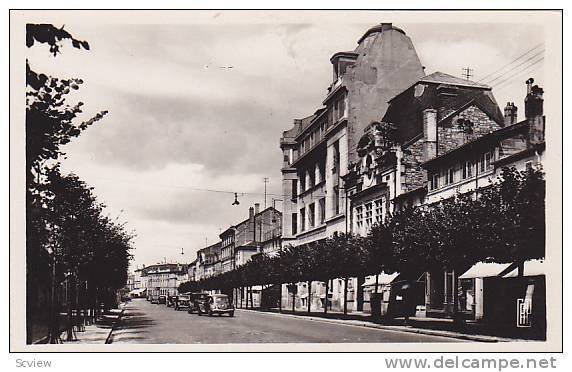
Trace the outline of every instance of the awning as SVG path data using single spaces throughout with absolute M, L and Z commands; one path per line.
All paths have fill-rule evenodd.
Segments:
M 264 288 L 263 287 L 262 285 L 255 285 L 250 288 L 254 291 L 260 291 Z
M 398 275 L 399 277 L 399 273 L 397 273 L 387 274 L 383 272 L 379 274 L 378 281 L 378 286 L 390 284 Z M 374 275 L 369 277 L 368 277 L 362 286 L 363 287 L 371 286 L 375 286 L 376 284 L 376 276 Z
M 545 275 L 546 271 L 546 265 L 544 260 L 530 260 L 524 262 L 524 271 L 523 276 L 534 276 Z M 514 269 L 503 276 L 503 278 L 510 278 L 518 276 L 518 267 L 515 267 Z
M 483 262 L 479 262 L 475 264 L 468 270 L 459 277 L 459 279 L 470 279 L 477 278 L 494 277 L 499 275 L 510 266 L 510 264 L 488 263 Z

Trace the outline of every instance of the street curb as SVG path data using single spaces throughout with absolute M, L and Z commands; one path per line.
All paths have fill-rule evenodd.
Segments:
M 109 333 L 105 341 L 105 344 L 111 344 L 113 341 L 113 331 L 117 328 L 121 321 L 121 317 L 122 318 L 125 311 L 125 309 L 122 309 L 121 313 L 119 315 L 117 322 L 112 325 Z
M 392 326 L 382 325 L 360 320 L 355 320 L 329 319 L 320 317 L 301 315 L 278 313 L 257 310 L 245 309 L 241 309 L 237 308 L 236 310 L 262 313 L 272 315 L 286 317 L 294 317 L 300 319 L 304 319 L 313 321 L 317 321 L 335 324 L 342 324 L 355 326 L 359 326 L 367 328 L 379 329 L 397 332 L 401 332 L 412 333 L 451 338 L 481 342 L 493 343 L 498 342 L 527 342 L 535 340 L 514 339 L 498 337 L 494 336 L 474 335 L 463 334 L 447 331 L 431 330 L 411 327 L 405 328 L 407 326 Z

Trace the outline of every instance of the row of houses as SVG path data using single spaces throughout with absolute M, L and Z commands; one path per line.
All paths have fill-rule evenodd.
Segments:
M 249 209 L 248 218 L 236 224 L 229 227 L 219 235 L 220 241 L 197 251 L 197 258 L 189 264 L 188 275 L 190 280 L 197 281 L 222 273 L 230 271 L 244 264 L 255 254 L 274 254 L 281 249 L 282 225 L 282 213 L 274 207 L 269 207 L 261 211 L 259 202 Z
M 503 166 L 513 166 L 521 170 L 542 163 L 545 148 L 543 102 L 543 90 L 530 79 L 526 82 L 523 120 L 518 120 L 516 104 L 509 102 L 501 112 L 490 86 L 440 72 L 426 74 L 410 39 L 405 32 L 389 23 L 384 23 L 367 30 L 353 51 L 335 53 L 331 58 L 333 78 L 320 107 L 311 115 L 294 120 L 293 127 L 283 133 L 280 142 L 283 158 L 282 170 L 284 202 L 283 208 L 282 244 L 295 246 L 327 238 L 337 231 L 365 235 L 375 223 L 382 222 L 388 214 L 405 206 L 429 204 L 485 186 L 497 179 Z M 470 303 L 464 305 L 474 319 L 483 318 L 483 278 L 510 274 L 509 265 L 480 264 L 468 274 L 443 271 L 423 274 L 419 279 L 424 291 L 419 301 L 419 308 L 425 316 L 449 316 L 453 311 L 454 292 L 463 290 Z M 286 307 L 305 308 L 310 304 L 314 309 L 327 307 L 343 309 L 346 281 L 331 280 L 328 294 L 324 283 L 314 282 L 310 291 L 307 283 L 299 283 L 294 295 L 283 285 L 282 304 Z M 369 311 L 369 299 L 375 280 L 368 278 L 352 278 L 347 283 L 348 298 L 346 306 L 349 311 Z M 389 284 L 399 273 L 380 273 L 377 283 Z M 542 276 L 542 262 L 528 263 L 529 273 Z M 453 285 L 459 278 L 468 280 L 461 289 Z

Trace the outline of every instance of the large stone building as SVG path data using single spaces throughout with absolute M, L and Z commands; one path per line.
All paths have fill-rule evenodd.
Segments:
M 348 192 L 351 213 L 349 217 L 352 232 L 362 235 L 367 234 L 373 225 L 383 221 L 389 213 L 408 205 L 427 205 L 486 186 L 497 179 L 503 167 L 510 166 L 520 170 L 540 164 L 544 153 L 544 119 L 542 107 L 542 89 L 532 85 L 532 78 L 527 83 L 527 95 L 525 101 L 526 119 L 517 122 L 517 109 L 514 103 L 507 103 L 503 116 L 495 101 L 490 87 L 440 73 L 435 73 L 423 78 L 391 100 L 389 107 L 381 122 L 374 122 L 367 128 L 357 147 L 358 161 L 353 164 L 344 179 Z M 458 288 L 453 285 L 460 274 L 453 271 L 442 270 L 421 274 L 418 279 L 424 288 L 425 296 L 418 299 L 428 316 L 446 316 L 453 313 L 454 301 Z M 473 288 L 471 297 L 482 304 L 482 293 Z M 483 307 L 472 309 L 472 317 L 480 318 Z M 356 309 L 361 310 L 360 300 L 357 294 Z M 373 280 L 365 280 L 371 285 Z M 356 280 L 359 288 L 361 282 Z M 367 293 L 363 298 L 367 301 Z
M 411 40 L 404 31 L 388 23 L 383 23 L 368 30 L 358 41 L 357 47 L 352 51 L 335 53 L 330 59 L 333 70 L 333 80 L 320 107 L 311 115 L 294 121 L 294 128 L 284 132 L 279 144 L 283 152 L 283 192 L 284 198 L 282 238 L 284 244 L 298 245 L 326 238 L 336 232 L 346 232 L 350 230 L 347 192 L 342 179 L 348 172 L 348 166 L 358 160 L 356 149 L 365 129 L 371 122 L 380 120 L 385 113 L 389 100 L 424 76 L 424 71 Z M 331 283 L 330 289 L 333 293 L 326 295 L 321 285 L 311 291 L 317 295 L 306 300 L 300 295 L 296 300 L 301 307 L 309 302 L 322 307 L 327 301 L 333 306 L 344 306 L 341 296 L 343 286 L 336 280 Z M 300 293 L 307 291 L 301 283 Z M 291 301 L 291 296 L 286 296 L 284 302 Z
M 371 28 L 360 38 L 354 51 L 336 53 L 331 57 L 333 80 L 319 109 L 313 114 L 302 119 L 294 119 L 294 127 L 283 133 L 280 144 L 284 157 L 282 172 L 284 201 L 282 237 L 284 244 L 297 245 L 325 238 L 336 231 L 346 231 L 346 197 L 341 178 L 347 173 L 348 165 L 358 159 L 355 150 L 365 128 L 373 121 L 379 120 L 385 113 L 388 101 L 424 75 L 423 69 L 412 43 L 403 30 L 385 23 Z
M 147 291 L 147 297 L 155 298 L 161 295 L 167 296 L 178 295 L 178 285 L 189 280 L 188 279 L 188 270 L 187 265 L 175 263 L 165 263 L 163 264 L 150 265 L 141 269 L 141 277 Z

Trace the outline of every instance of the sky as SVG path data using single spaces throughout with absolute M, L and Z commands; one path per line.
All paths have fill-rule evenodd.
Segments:
M 66 157 L 61 161 L 64 171 L 75 173 L 94 188 L 99 200 L 105 203 L 109 214 L 120 218 L 136 233 L 133 268 L 162 262 L 191 262 L 200 248 L 216 242 L 220 231 L 247 218 L 249 207 L 258 202 L 264 207 L 264 178 L 268 177 L 266 205 L 271 207 L 273 199 L 281 199 L 281 153 L 278 142 L 283 131 L 291 128 L 293 119 L 307 116 L 319 108 L 333 76 L 329 59 L 335 52 L 355 49 L 358 40 L 369 27 L 381 22 L 393 22 L 379 13 L 362 12 L 328 22 L 307 17 L 291 18 L 275 14 L 267 19 L 258 14 L 249 21 L 238 22 L 224 12 L 209 12 L 185 19 L 185 13 L 174 22 L 163 21 L 115 23 L 95 14 L 85 23 L 73 18 L 54 25 L 62 26 L 76 38 L 89 41 L 90 51 L 78 50 L 65 43 L 60 56 L 52 57 L 45 46 L 35 46 L 26 51 L 33 69 L 61 78 L 79 77 L 85 82 L 70 100 L 84 102 L 84 120 L 104 109 L 110 113 L 65 147 Z M 393 23 L 409 35 L 428 74 L 437 71 L 461 76 L 463 67 L 474 69 L 472 80 L 490 83 L 501 110 L 508 100 L 516 103 L 521 119 L 524 112 L 525 79 L 532 76 L 542 87 L 544 68 L 542 27 L 515 21 L 508 23 L 470 22 L 435 23 L 430 19 L 413 16 Z M 232 206 L 236 191 L 240 205 Z M 281 210 L 280 200 L 274 203 Z

